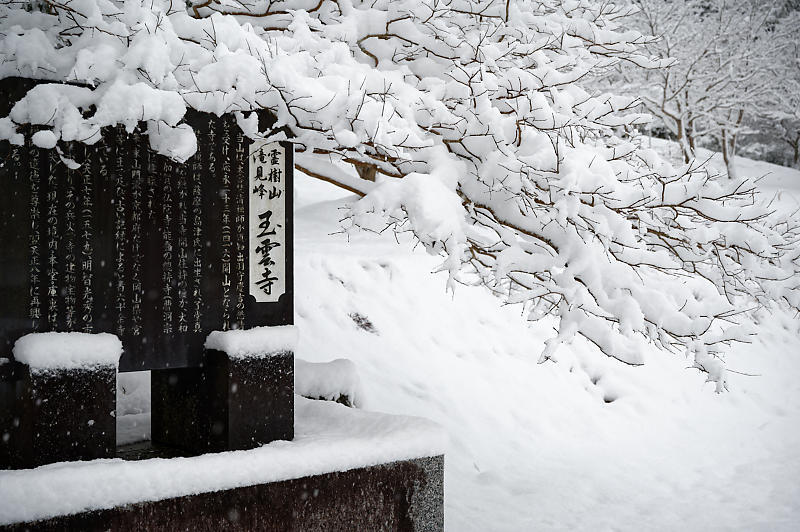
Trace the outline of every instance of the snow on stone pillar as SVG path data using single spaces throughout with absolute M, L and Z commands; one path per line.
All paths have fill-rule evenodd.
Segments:
M 17 339 L 12 352 L 19 365 L 20 386 L 16 432 L 10 466 L 15 468 L 32 467 L 55 462 L 114 457 L 116 445 L 116 421 L 115 414 L 117 365 L 122 352 L 122 344 L 115 335 L 104 333 L 98 334 L 49 332 L 29 334 Z
M 265 326 L 244 330 L 214 331 L 206 339 L 204 364 L 202 368 L 183 368 L 153 372 L 151 393 L 153 402 L 152 437 L 154 442 L 185 449 L 195 453 L 250 449 L 277 440 L 293 440 L 294 434 L 294 353 L 298 334 L 295 326 Z
M 276 440 L 292 440 L 294 436 L 294 355 L 298 334 L 296 326 L 275 326 L 223 332 L 217 331 L 210 333 L 205 345 L 208 367 L 217 369 L 214 373 L 216 378 L 212 385 L 212 403 L 211 416 L 213 437 L 224 441 L 228 450 L 253 448 Z

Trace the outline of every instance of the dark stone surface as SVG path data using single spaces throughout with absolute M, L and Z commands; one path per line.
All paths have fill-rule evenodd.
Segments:
M 20 377 L 23 368 L 22 364 L 12 361 L 0 364 L 0 470 L 22 462 L 19 454 L 21 433 L 20 428 L 21 422 L 19 410 L 23 393 L 23 381 Z
M 208 447 L 207 441 L 209 432 L 208 417 L 209 407 L 208 388 L 202 368 L 175 368 L 177 369 L 151 370 L 151 437 L 154 443 L 178 447 L 197 454 L 204 452 Z
M 55 151 L 36 148 L 29 140 L 34 128 L 25 128 L 26 144 L 18 147 L 0 140 L 0 213 L 0 344 L 0 357 L 10 358 L 14 340 L 29 332 L 61 331 L 110 332 L 119 336 L 125 348 L 119 367 L 120 371 L 198 366 L 202 361 L 204 340 L 211 331 L 293 323 L 293 221 L 291 215 L 284 222 L 286 233 L 286 291 L 279 301 L 257 303 L 249 291 L 249 139 L 243 136 L 232 114 L 220 116 L 188 110 L 184 120 L 195 129 L 200 150 L 182 165 L 151 151 L 143 123 L 130 135 L 121 127 L 104 129 L 102 140 L 93 145 L 59 142 L 63 154 L 83 165 L 77 171 L 66 168 Z M 0 117 L 36 83 L 20 78 L 0 79 Z M 292 213 L 292 149 L 286 151 L 286 213 Z M 260 127 L 266 129 L 272 119 L 267 112 L 259 112 Z
M 116 452 L 116 421 L 115 412 L 116 390 L 116 368 L 112 366 L 100 366 L 90 369 L 79 369 L 38 371 L 20 364 L 19 372 L 21 376 L 16 382 L 15 405 L 9 409 L 12 418 L 9 426 L 2 429 L 10 435 L 0 468 L 29 468 L 55 462 L 114 457 Z
M 2 529 L 12 531 L 54 531 L 71 530 L 92 531 L 121 530 L 176 531 L 181 530 L 202 531 L 237 530 L 325 532 L 332 531 L 370 531 L 436 532 L 444 530 L 443 456 L 397 462 L 328 474 L 125 506 L 107 510 L 93 511 L 36 522 L 11 525 Z
M 293 356 L 291 352 L 278 353 L 261 358 L 231 359 L 221 351 L 209 350 L 202 368 L 182 368 L 167 370 L 155 370 L 151 372 L 152 413 L 151 418 L 153 443 L 182 448 L 191 453 L 201 453 L 254 448 L 276 440 L 292 440 L 294 435 Z
M 144 440 L 134 443 L 118 446 L 116 450 L 116 457 L 124 460 L 131 461 L 144 460 L 152 458 L 174 458 L 187 456 L 182 449 L 163 445 L 155 444 L 150 440 Z
M 228 450 L 249 449 L 277 440 L 292 440 L 294 436 L 294 360 L 292 352 L 273 353 L 266 357 L 257 357 L 241 359 L 230 358 L 224 353 L 213 350 L 207 352 L 208 357 L 206 369 L 212 377 L 212 433 L 216 434 L 216 429 L 221 426 L 224 437 L 217 440 L 218 448 Z

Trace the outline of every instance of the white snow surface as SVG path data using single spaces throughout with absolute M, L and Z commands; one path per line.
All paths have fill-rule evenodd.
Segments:
M 214 331 L 210 333 L 205 342 L 205 348 L 218 350 L 224 352 L 233 358 L 244 358 L 255 357 L 260 358 L 281 352 L 294 351 L 298 340 L 298 328 L 289 324 L 284 326 L 265 326 L 248 329 L 223 331 Z
M 544 340 L 551 336 L 554 322 L 527 323 L 519 307 L 505 306 L 481 287 L 457 286 L 454 296 L 446 291 L 447 273 L 431 274 L 441 263 L 404 236 L 364 234 L 336 235 L 343 206 L 357 199 L 318 180 L 296 177 L 296 323 L 304 332 L 295 355 L 310 362 L 345 356 L 358 366 L 367 409 L 432 418 L 444 427 L 449 436 L 445 464 L 447 530 L 461 532 L 548 530 L 591 531 L 657 531 L 690 530 L 795 531 L 800 519 L 800 319 L 780 312 L 761 314 L 754 343 L 734 345 L 727 356 L 729 391 L 720 393 L 682 357 L 644 345 L 642 366 L 629 366 L 609 358 L 580 337 L 560 348 L 549 362 L 537 364 Z M 779 189 L 784 200 L 800 196 L 800 172 L 750 161 L 739 166 L 741 175 L 771 173 L 762 183 L 768 193 Z M 365 330 L 351 317 L 356 314 L 368 319 L 373 328 Z
M 36 370 L 89 368 L 94 366 L 107 365 L 117 365 L 122 352 L 122 345 L 120 341 L 115 335 L 108 333 L 93 334 L 76 332 L 48 332 L 44 333 L 30 333 L 18 339 L 15 344 L 13 350 L 14 358 Z
M 30 470 L 0 471 L 0 524 L 40 519 L 94 509 L 102 509 L 142 501 L 149 501 L 340 471 L 389 462 L 443 454 L 445 444 L 443 431 L 433 423 L 424 419 L 360 411 L 334 403 L 295 397 L 295 440 L 278 441 L 253 450 L 208 454 L 197 457 L 132 461 L 117 459 L 53 464 Z
M 116 442 L 118 446 L 126 445 L 143 441 L 147 441 L 151 439 L 151 416 L 150 412 L 143 413 L 120 415 L 117 420 L 116 433 Z
M 136 372 L 126 372 L 117 374 L 117 407 L 116 411 L 118 416 L 147 413 L 151 411 L 150 375 L 150 371 L 140 371 Z
M 124 445 L 151 439 L 151 416 L 150 371 L 141 371 L 137 372 L 117 373 L 117 401 L 116 410 L 117 424 L 116 428 L 117 438 L 117 445 Z
M 295 357 L 294 364 L 294 379 L 295 393 L 304 397 L 315 399 L 336 400 L 345 395 L 355 407 L 361 406 L 362 398 L 361 384 L 355 364 L 350 360 L 341 358 L 327 362 L 308 362 Z

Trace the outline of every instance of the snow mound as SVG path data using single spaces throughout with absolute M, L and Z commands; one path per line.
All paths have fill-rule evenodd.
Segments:
M 244 330 L 216 331 L 211 332 L 205 341 L 205 348 L 217 350 L 224 352 L 231 358 L 261 358 L 285 351 L 295 352 L 299 334 L 297 328 L 291 325 L 285 326 L 265 326 Z
M 354 363 L 347 359 L 338 359 L 328 362 L 314 363 L 295 358 L 294 374 L 295 384 L 295 393 L 307 398 L 334 401 L 344 400 L 354 407 L 361 407 L 363 402 L 363 394 L 359 377 Z
M 97 366 L 112 365 L 116 366 L 122 353 L 122 343 L 115 335 L 108 333 L 93 334 L 76 332 L 47 332 L 45 333 L 30 333 L 18 339 L 14 345 L 13 353 L 16 360 L 38 370 L 91 368 Z

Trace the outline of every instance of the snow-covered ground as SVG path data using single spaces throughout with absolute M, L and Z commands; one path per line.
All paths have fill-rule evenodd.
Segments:
M 552 323 L 527 324 L 517 307 L 501 307 L 498 300 L 479 287 L 459 287 L 454 296 L 445 292 L 445 274 L 431 274 L 439 262 L 401 237 L 399 245 L 392 234 L 337 235 L 343 205 L 353 198 L 325 183 L 301 176 L 296 179 L 296 323 L 300 330 L 298 357 L 314 362 L 349 357 L 360 371 L 364 408 L 429 417 L 443 426 L 450 437 L 446 461 L 446 520 L 448 531 L 530 530 L 799 530 L 800 518 L 800 318 L 779 314 L 762 316 L 759 337 L 752 344 L 734 346 L 729 356 L 729 392 L 720 394 L 680 356 L 648 350 L 644 367 L 629 367 L 600 355 L 592 345 L 579 340 L 557 352 L 557 361 L 536 364 L 544 340 L 552 333 Z M 767 191 L 780 192 L 782 205 L 788 208 L 800 198 L 800 172 L 745 160 L 739 162 L 742 174 L 769 175 L 761 183 Z

